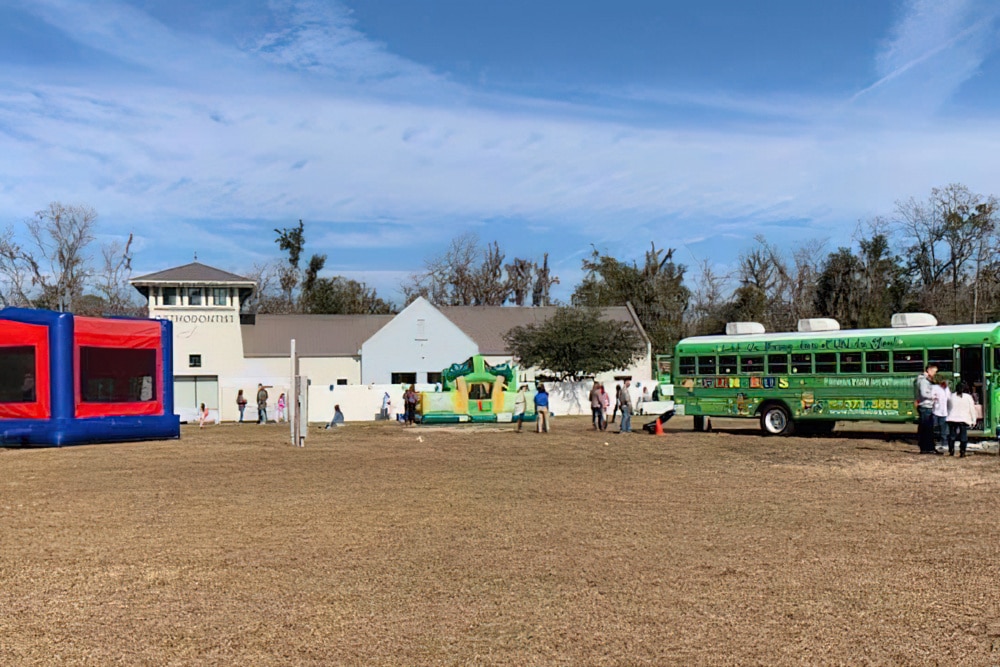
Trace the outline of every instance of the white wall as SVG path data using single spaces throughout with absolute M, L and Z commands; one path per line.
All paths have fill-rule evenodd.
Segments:
M 392 372 L 416 372 L 418 382 L 427 382 L 426 372 L 439 372 L 454 363 L 462 362 L 478 352 L 477 344 L 428 302 L 422 298 L 418 298 L 381 329 L 362 344 L 362 384 L 390 384 Z
M 330 385 L 319 385 L 312 383 L 309 389 L 309 412 L 308 417 L 310 423 L 325 423 L 330 421 L 334 413 L 334 406 L 339 404 L 347 422 L 360 421 L 374 421 L 380 413 L 384 394 L 389 392 L 392 405 L 391 419 L 403 412 L 403 385 L 379 384 L 336 386 L 331 390 Z M 434 391 L 434 385 L 417 384 L 417 391 Z
M 319 384 L 336 385 L 338 379 L 345 378 L 351 386 L 361 384 L 361 360 L 359 355 L 349 357 L 299 357 L 299 368 L 300 374 L 307 376 L 313 384 Z M 290 364 L 290 360 L 285 362 Z

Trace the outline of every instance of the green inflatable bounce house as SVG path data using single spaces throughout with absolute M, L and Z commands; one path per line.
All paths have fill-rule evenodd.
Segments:
M 518 370 L 516 365 L 506 363 L 494 366 L 489 365 L 481 355 L 476 355 L 461 363 L 457 363 L 442 371 L 442 392 L 421 392 L 418 404 L 421 422 L 427 424 L 442 423 L 511 421 L 517 393 Z M 533 399 L 534 391 L 529 389 L 524 420 L 532 422 L 535 418 Z

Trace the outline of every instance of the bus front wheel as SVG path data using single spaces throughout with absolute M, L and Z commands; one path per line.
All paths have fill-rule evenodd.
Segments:
M 777 404 L 772 404 L 765 407 L 761 413 L 760 421 L 762 430 L 768 435 L 790 435 L 793 431 L 793 424 L 788 411 L 783 405 Z

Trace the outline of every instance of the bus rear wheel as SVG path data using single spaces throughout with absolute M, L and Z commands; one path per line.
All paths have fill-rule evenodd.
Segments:
M 760 420 L 761 428 L 766 435 L 790 435 L 794 429 L 793 423 L 787 408 L 780 404 L 769 404 L 761 412 Z

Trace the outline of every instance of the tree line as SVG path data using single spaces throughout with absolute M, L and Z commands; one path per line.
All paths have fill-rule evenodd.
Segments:
M 997 223 L 997 198 L 977 194 L 959 183 L 933 189 L 927 198 L 899 200 L 890 214 L 859 222 L 850 245 L 830 249 L 819 239 L 785 251 L 761 235 L 741 253 L 731 270 L 721 271 L 709 259 L 700 263 L 691 278 L 687 267 L 675 260 L 675 250 L 651 243 L 640 261 L 617 258 L 596 248 L 582 262 L 584 276 L 563 305 L 550 295 L 559 278 L 550 269 L 547 253 L 538 258 L 508 257 L 497 241 L 482 243 L 475 234 L 462 234 L 399 286 L 406 303 L 422 296 L 437 305 L 501 306 L 559 306 L 580 310 L 631 305 L 657 352 L 668 352 L 682 336 L 721 333 L 727 321 L 759 321 L 770 331 L 794 331 L 800 318 L 833 317 L 845 328 L 886 327 L 893 312 L 930 311 L 944 324 L 1000 320 L 1000 228 Z M 28 243 L 18 243 L 11 228 L 0 234 L 0 304 L 61 309 L 87 314 L 142 314 L 131 285 L 132 240 L 102 245 L 99 262 L 89 255 L 97 213 L 87 207 L 54 203 L 28 220 Z M 243 309 L 259 313 L 394 313 L 398 307 L 364 283 L 341 276 L 322 276 L 328 256 L 321 254 L 306 255 L 306 229 L 301 219 L 297 226 L 273 230 L 281 259 L 254 266 L 249 276 L 259 288 Z

